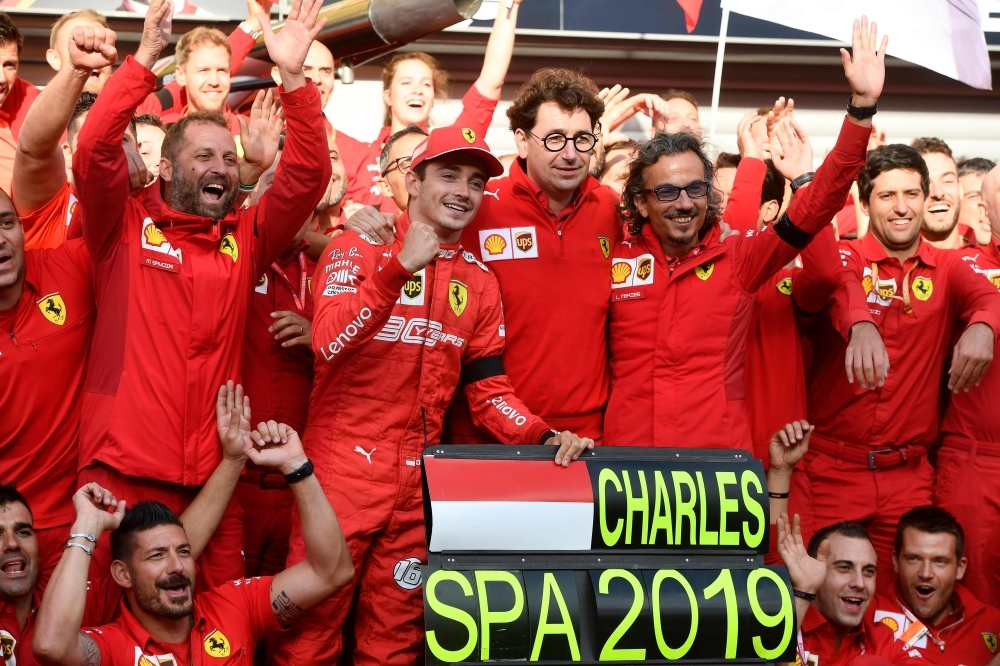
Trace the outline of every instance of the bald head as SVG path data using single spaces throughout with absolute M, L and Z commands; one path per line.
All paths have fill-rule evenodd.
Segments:
M 303 66 L 303 73 L 315 83 L 320 90 L 322 107 L 325 109 L 328 103 L 334 87 L 334 72 L 335 62 L 331 51 L 322 43 L 314 40 L 311 44 Z
M 987 173 L 982 183 L 981 189 L 980 214 L 986 217 L 985 221 L 989 222 L 994 240 L 1000 240 L 1000 164 Z

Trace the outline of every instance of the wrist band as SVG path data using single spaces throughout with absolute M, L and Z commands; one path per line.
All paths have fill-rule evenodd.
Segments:
M 801 187 L 810 182 L 814 179 L 814 172 L 807 172 L 790 181 L 790 188 L 793 194 Z
M 558 435 L 557 431 L 550 429 L 543 434 L 540 439 L 538 443 L 540 445 L 544 445 L 551 439 Z
M 255 40 L 260 37 L 263 33 L 263 31 L 254 31 L 245 20 L 238 25 L 239 29 L 249 36 Z
M 314 467 L 311 461 L 307 460 L 301 467 L 290 473 L 283 476 L 288 484 L 293 484 L 302 480 L 310 476 L 314 473 Z
M 78 543 L 70 541 L 68 541 L 65 546 L 65 548 L 74 547 L 79 548 L 85 551 L 88 556 L 93 556 L 93 549 L 83 544 Z
M 785 499 L 789 498 L 789 492 L 780 493 L 768 491 L 768 495 L 770 498 L 781 499 Z
M 861 120 L 873 117 L 877 112 L 877 102 L 871 106 L 867 107 L 857 107 L 852 104 L 853 96 L 848 98 L 847 109 L 847 114 L 859 120 Z
M 239 182 L 239 190 L 245 193 L 249 193 L 253 192 L 257 185 L 257 182 L 249 185 Z
M 817 595 L 813 593 L 810 593 L 795 589 L 792 590 L 794 596 L 808 601 L 812 601 L 816 599 Z
M 812 239 L 812 235 L 804 231 L 795 225 L 789 218 L 786 211 L 781 217 L 773 226 L 774 232 L 785 242 L 795 248 L 801 250 L 805 248 Z
M 94 535 L 85 533 L 72 533 L 69 537 L 70 539 L 80 537 L 78 538 L 83 538 L 87 540 L 92 543 L 96 543 L 97 539 Z

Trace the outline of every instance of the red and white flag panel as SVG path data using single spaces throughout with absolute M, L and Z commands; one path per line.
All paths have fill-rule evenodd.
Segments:
M 435 552 L 454 550 L 475 550 L 498 551 L 587 550 L 591 548 L 594 514 L 594 500 L 591 479 L 584 462 L 579 461 L 564 469 L 554 470 L 552 461 L 444 459 L 426 455 L 423 464 L 428 483 L 433 520 L 429 550 Z

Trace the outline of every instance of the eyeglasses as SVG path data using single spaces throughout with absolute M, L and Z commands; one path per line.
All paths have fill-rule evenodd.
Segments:
M 384 177 L 390 172 L 395 169 L 398 169 L 402 175 L 405 175 L 409 170 L 412 159 L 412 156 L 403 156 L 391 161 L 380 175 Z
M 558 132 L 553 132 L 541 137 L 526 129 L 527 133 L 539 140 L 547 151 L 554 152 L 559 152 L 563 150 L 567 143 L 571 141 L 578 152 L 585 153 L 592 152 L 598 141 L 598 136 L 592 133 L 587 132 L 581 133 L 572 138 Z
M 660 202 L 669 202 L 677 200 L 681 192 L 685 191 L 690 198 L 701 198 L 707 196 L 710 186 L 709 182 L 704 181 L 694 181 L 683 187 L 678 187 L 670 185 L 665 185 L 652 189 L 646 189 L 642 190 L 643 194 L 653 193 Z

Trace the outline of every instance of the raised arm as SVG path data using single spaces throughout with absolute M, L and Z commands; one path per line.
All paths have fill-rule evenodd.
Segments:
M 474 85 L 480 94 L 487 99 L 499 100 L 512 55 L 515 38 L 518 11 L 522 0 L 513 0 L 513 4 L 508 7 L 505 1 L 500 1 L 497 16 L 493 25 L 486 49 L 482 70 Z
M 288 426 L 271 421 L 261 425 L 244 439 L 247 455 L 255 465 L 280 470 L 285 476 L 294 475 L 289 482 L 298 509 L 306 553 L 305 559 L 276 575 L 272 581 L 271 598 L 272 609 L 280 625 L 285 628 L 289 627 L 298 615 L 321 602 L 348 583 L 354 575 L 351 554 L 336 516 L 303 451 L 298 434 Z
M 77 101 L 93 71 L 113 64 L 117 61 L 116 32 L 98 25 L 75 27 L 69 39 L 69 60 L 42 91 L 28 112 L 19 134 L 12 185 L 12 196 L 19 215 L 24 216 L 40 208 L 57 195 L 66 180 L 65 160 L 61 144 L 62 135 L 66 130 Z
M 258 204 L 256 256 L 257 273 L 276 259 L 310 216 L 329 183 L 332 171 L 319 91 L 303 74 L 303 65 L 310 45 L 326 23 L 326 18 L 316 20 L 323 0 L 296 0 L 281 31 L 275 35 L 261 7 L 255 3 L 253 9 L 261 25 L 269 56 L 278 68 L 281 82 L 280 98 L 285 117 L 287 130 L 282 156 L 276 171 L 274 183 Z
M 92 549 L 96 547 L 96 541 L 104 532 L 116 529 L 121 522 L 125 509 L 125 501 L 118 501 L 110 492 L 91 482 L 77 491 L 72 499 L 76 512 L 76 519 L 69 532 L 74 536 L 65 547 L 60 560 L 46 588 L 41 605 L 37 612 L 32 647 L 35 657 L 46 666 L 98 666 L 101 662 L 101 654 L 93 640 L 87 635 L 80 632 L 87 596 L 86 592 Z
M 159 56 L 160 51 L 169 41 L 172 4 L 167 0 L 152 0 L 145 18 L 141 41 L 135 57 L 128 57 L 109 80 L 90 112 L 80 132 L 73 160 L 74 183 L 83 205 L 83 223 L 84 235 L 94 263 L 103 262 L 119 244 L 126 205 L 130 190 L 128 162 L 122 146 L 122 139 L 136 109 L 152 88 L 155 78 L 150 68 Z

